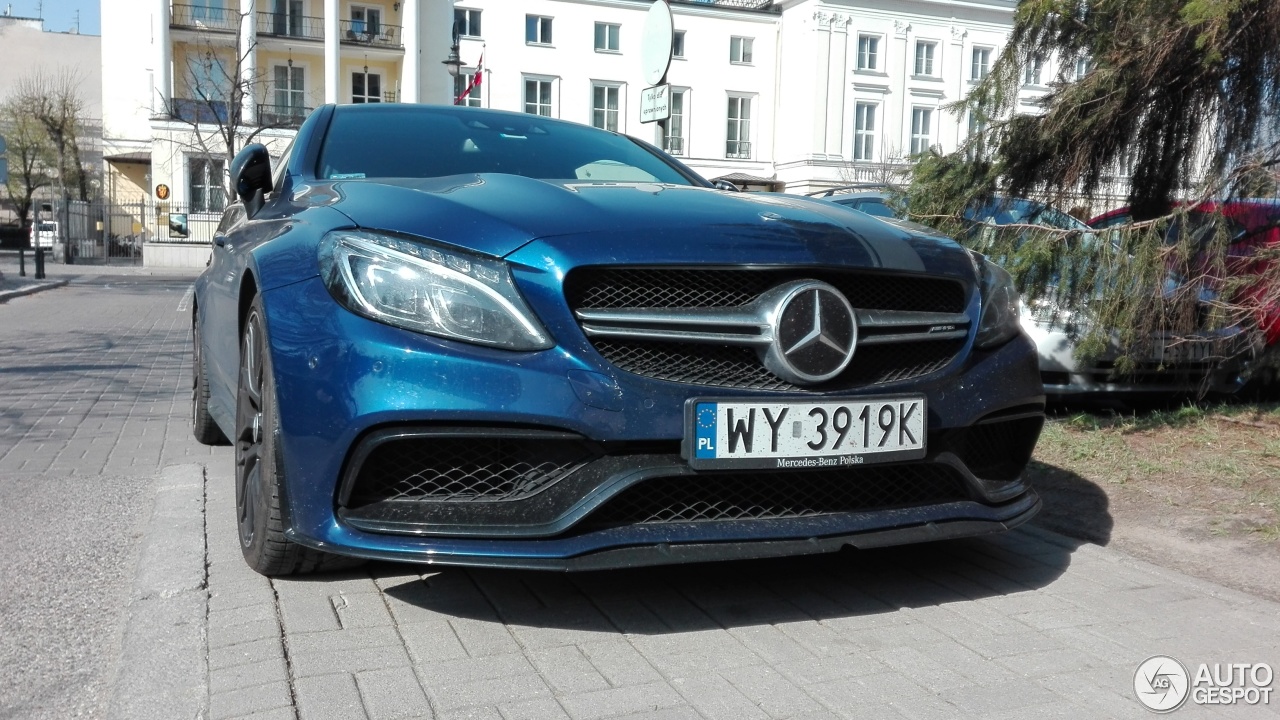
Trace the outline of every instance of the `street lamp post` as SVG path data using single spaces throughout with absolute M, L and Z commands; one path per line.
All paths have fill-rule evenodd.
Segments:
M 451 77 L 456 79 L 461 71 L 462 63 L 459 53 L 459 35 L 456 22 L 454 23 L 452 37 L 452 43 L 448 58 L 442 62 L 446 67 Z

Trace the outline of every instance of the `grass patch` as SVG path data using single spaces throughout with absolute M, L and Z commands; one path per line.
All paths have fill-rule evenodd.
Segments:
M 1280 405 L 1233 402 L 1192 404 L 1122 414 L 1074 412 L 1049 417 L 1036 449 L 1035 464 L 1027 474 L 1034 480 L 1061 472 L 1092 484 L 1109 495 L 1117 521 L 1127 512 L 1136 523 L 1183 528 L 1205 539 L 1222 536 L 1246 537 L 1269 543 L 1280 541 Z M 1053 512 L 1069 523 L 1071 498 L 1046 498 L 1064 505 Z

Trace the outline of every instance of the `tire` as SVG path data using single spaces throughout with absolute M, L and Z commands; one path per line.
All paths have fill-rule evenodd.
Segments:
M 235 451 L 236 469 L 236 501 L 238 532 L 244 558 L 253 570 L 265 576 L 283 576 L 329 570 L 358 565 L 358 560 L 317 551 L 289 541 L 285 536 L 282 493 L 284 473 L 280 447 L 280 433 L 275 383 L 266 341 L 264 315 L 260 298 L 255 298 L 246 320 L 241 345 L 241 357 L 237 395 Z
M 210 392 L 207 380 L 208 374 L 203 351 L 198 319 L 193 319 L 192 329 L 193 341 L 192 386 L 192 425 L 194 438 L 203 445 L 225 445 L 229 442 L 210 414 L 208 409 Z

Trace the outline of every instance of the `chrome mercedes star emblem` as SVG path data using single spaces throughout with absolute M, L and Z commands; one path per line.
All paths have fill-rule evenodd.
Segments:
M 855 313 L 845 297 L 832 285 L 816 280 L 800 280 L 776 288 L 768 294 L 777 298 L 772 317 L 773 342 L 765 354 L 765 366 L 781 378 L 796 384 L 813 385 L 832 379 L 845 369 L 853 357 L 857 338 Z

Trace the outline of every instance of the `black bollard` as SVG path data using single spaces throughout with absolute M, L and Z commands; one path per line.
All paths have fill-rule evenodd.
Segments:
M 26 277 L 25 262 L 25 248 L 20 248 L 19 251 L 19 277 Z
M 35 254 L 35 279 L 40 280 L 45 279 L 44 258 L 44 247 L 37 247 Z

